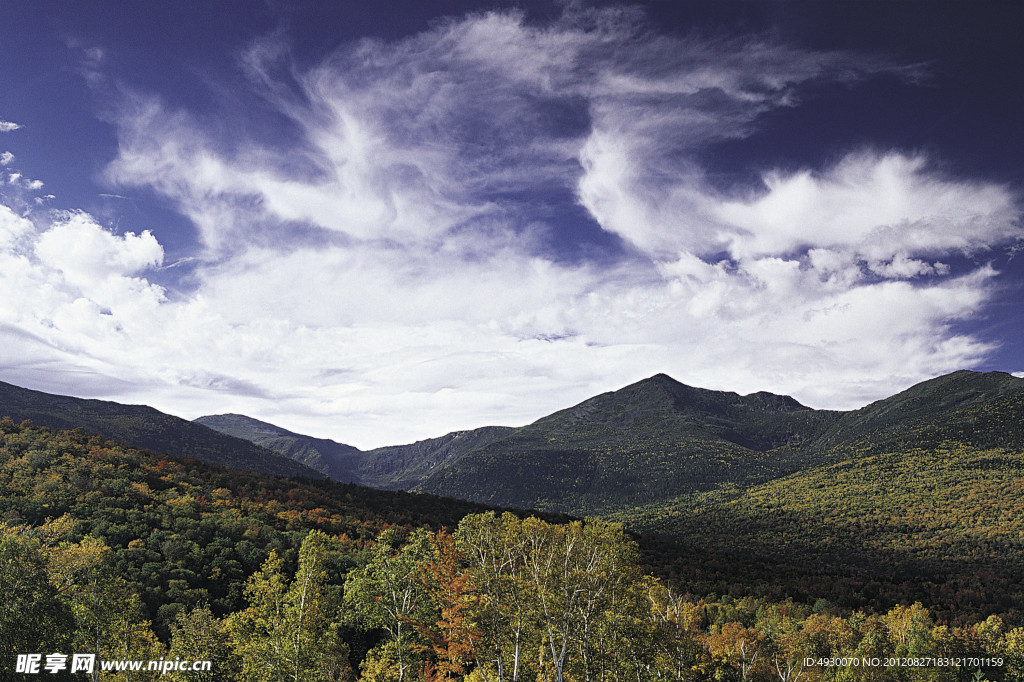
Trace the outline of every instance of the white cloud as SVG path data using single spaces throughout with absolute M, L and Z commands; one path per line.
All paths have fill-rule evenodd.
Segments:
M 0 133 L 11 132 L 20 129 L 21 127 L 19 124 L 4 120 L 0 120 Z
M 0 249 L 9 248 L 18 242 L 19 238 L 31 231 L 33 227 L 30 221 L 16 214 L 7 206 L 0 204 Z
M 725 42 L 657 35 L 634 13 L 581 12 L 549 26 L 532 26 L 515 14 L 481 14 L 445 23 L 400 42 L 363 41 L 304 71 L 286 63 L 286 44 L 258 42 L 241 59 L 254 87 L 293 127 L 287 151 L 254 139 L 223 139 L 187 111 L 169 111 L 155 95 L 130 98 L 119 121 L 120 149 L 106 176 L 122 188 L 145 187 L 170 198 L 199 228 L 203 244 L 192 255 L 189 293 L 168 291 L 152 283 L 164 251 L 154 234 L 115 234 L 81 211 L 27 219 L 0 210 L 0 320 L 11 355 L 32 359 L 36 379 L 71 368 L 108 398 L 136 385 L 132 398 L 187 416 L 232 410 L 362 446 L 400 442 L 490 423 L 518 424 L 659 371 L 710 388 L 788 392 L 815 406 L 855 407 L 929 376 L 978 363 L 993 348 L 984 340 L 953 331 L 987 303 L 999 274 L 987 266 L 952 275 L 948 262 L 1019 237 L 1017 199 L 1006 187 L 939 174 L 923 156 L 898 151 L 853 153 L 830 167 L 764 174 L 764 186 L 727 194 L 710 187 L 695 154 L 711 142 L 748 135 L 763 112 L 795 104 L 798 86 L 814 79 L 846 80 L 889 67 L 849 55 L 805 53 L 754 40 Z M 603 230 L 621 236 L 629 248 L 592 261 L 559 257 L 550 246 L 561 227 L 537 211 L 538 193 L 554 190 L 576 197 Z
M 87 288 L 114 278 L 134 274 L 162 263 L 164 251 L 150 232 L 144 232 L 140 235 L 129 233 L 119 237 L 102 228 L 89 215 L 82 212 L 64 213 L 49 229 L 40 235 L 35 244 L 35 253 L 40 263 L 62 273 L 67 281 L 76 286 Z
M 11 187 L 33 191 L 39 190 L 44 186 L 43 182 L 38 180 L 25 178 L 22 173 L 9 171 L 5 174 L 7 184 Z M 0 176 L 0 185 L 3 181 L 3 176 Z
M 927 171 L 925 158 L 893 154 L 854 154 L 820 175 L 802 172 L 786 176 L 774 173 L 765 177 L 766 192 L 753 200 L 724 202 L 715 207 L 714 213 L 737 233 L 731 237 L 731 248 L 739 257 L 792 252 L 812 244 L 816 247 L 853 249 L 860 257 L 886 261 L 904 253 L 928 254 L 975 251 L 1011 239 L 1017 234 L 1015 197 L 1006 188 L 991 184 L 948 180 Z
M 594 132 L 581 153 L 586 172 L 580 181 L 580 198 L 602 226 L 653 255 L 684 251 L 706 254 L 728 251 L 736 259 L 792 254 L 813 249 L 845 250 L 861 259 L 877 263 L 913 255 L 964 254 L 1007 242 L 1019 235 L 1017 198 L 1007 188 L 993 184 L 946 179 L 927 170 L 926 159 L 893 152 L 882 155 L 856 152 L 825 172 L 771 173 L 764 176 L 765 190 L 740 200 L 723 197 L 708 189 L 698 169 L 683 164 L 668 180 L 660 179 L 654 188 L 648 179 L 669 163 L 655 150 L 638 151 L 629 132 L 612 136 Z
M 13 154 L 8 151 L 4 151 L 0 156 L 0 166 L 6 166 L 13 162 L 15 158 Z

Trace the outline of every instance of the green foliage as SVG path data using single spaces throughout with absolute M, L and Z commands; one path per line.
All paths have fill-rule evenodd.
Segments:
M 317 682 L 346 679 L 348 672 L 348 649 L 338 636 L 338 621 L 339 593 L 329 585 L 326 566 L 331 540 L 320 531 L 310 531 L 300 547 L 298 570 L 290 584 L 283 570 L 283 562 L 273 551 L 260 570 L 246 582 L 245 595 L 249 607 L 230 616 L 228 627 L 234 649 L 240 659 L 239 680 L 285 680 Z
M 167 655 L 167 659 L 180 659 L 190 661 L 211 660 L 211 670 L 203 672 L 187 671 L 171 671 L 164 677 L 170 682 L 186 682 L 197 679 L 201 682 L 229 682 L 238 678 L 241 666 L 241 662 L 231 640 L 229 627 L 227 621 L 217 618 L 206 605 L 187 611 L 179 611 L 170 627 L 170 635 L 171 645 Z
M 484 509 L 481 505 L 400 492 L 387 492 L 325 481 L 282 479 L 138 450 L 77 431 L 61 432 L 0 419 L 0 518 L 9 523 L 41 527 L 48 518 L 67 516 L 62 538 L 75 543 L 90 535 L 109 549 L 104 560 L 141 600 L 146 619 L 153 620 L 157 634 L 165 638 L 177 614 L 206 604 L 217 617 L 243 608 L 243 583 L 275 550 L 289 571 L 296 567 L 301 543 L 312 528 L 338 539 L 339 549 L 330 553 L 325 569 L 335 583 L 358 562 L 384 526 L 406 528 L 457 524 L 465 514 Z
M 950 443 L 935 449 L 854 457 L 840 463 L 817 467 L 746 490 L 679 503 L 671 515 L 662 507 L 635 515 L 638 529 L 666 531 L 692 544 L 713 536 L 717 549 L 729 555 L 756 556 L 776 568 L 776 578 L 789 585 L 791 593 L 813 594 L 849 608 L 869 604 L 881 609 L 900 601 L 921 601 L 932 604 L 944 618 L 963 619 L 978 618 L 995 611 L 1018 622 L 1024 614 L 1024 574 L 1019 560 L 1024 548 L 1024 453 L 972 448 Z
M 410 670 L 419 666 L 423 658 L 421 654 L 426 643 L 413 626 L 414 622 L 424 623 L 433 620 L 427 592 L 416 578 L 418 566 L 430 559 L 429 535 L 422 528 L 414 531 L 407 542 L 402 545 L 400 537 L 392 528 L 381 533 L 367 563 L 349 576 L 345 586 L 345 599 L 362 627 L 384 631 L 387 639 L 372 652 L 371 660 L 375 662 L 374 675 L 381 679 L 392 678 L 404 681 L 410 674 Z
M 0 589 L 48 610 L 0 608 L 0 653 L 72 647 L 111 658 L 187 657 L 205 647 L 218 664 L 207 679 L 340 680 L 358 670 L 365 679 L 398 680 L 466 676 L 475 680 L 891 679 L 968 680 L 979 669 L 833 670 L 807 665 L 807 657 L 960 657 L 1004 660 L 979 670 L 987 679 L 1024 680 L 1021 575 L 1024 462 L 1020 442 L 1024 397 L 1016 382 L 985 375 L 977 386 L 967 374 L 896 397 L 855 416 L 817 413 L 776 395 L 734 396 L 690 389 L 658 377 L 466 450 L 438 443 L 424 445 L 444 461 L 459 461 L 466 482 L 492 475 L 514 495 L 534 495 L 552 507 L 569 503 L 682 539 L 633 538 L 608 521 L 555 523 L 484 511 L 479 505 L 320 481 L 279 479 L 141 451 L 80 432 L 60 432 L 0 419 Z M 457 525 L 454 545 L 426 529 Z M 659 491 L 667 483 L 691 486 L 672 498 Z M 628 478 L 640 466 L 650 466 L 650 481 Z M 679 594 L 676 583 L 705 599 Z
M 16 654 L 40 651 L 63 651 L 68 643 L 68 635 L 73 629 L 74 620 L 69 605 L 60 599 L 56 587 L 50 582 L 38 540 L 22 535 L 8 533 L 0 536 L 0 594 L 4 595 L 0 603 L 0 680 L 12 679 Z

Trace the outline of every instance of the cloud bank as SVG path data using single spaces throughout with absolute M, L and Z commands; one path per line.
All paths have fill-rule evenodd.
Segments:
M 851 82 L 900 72 L 899 66 L 856 54 L 807 52 L 757 39 L 729 40 L 659 34 L 635 11 L 571 11 L 554 23 L 536 26 L 517 13 L 472 14 L 399 41 L 367 40 L 344 47 L 309 69 L 296 67 L 281 36 L 255 42 L 238 60 L 251 92 L 278 116 L 285 144 L 235 132 L 145 93 L 126 96 L 117 122 L 121 147 L 106 176 L 121 194 L 139 188 L 165 196 L 196 225 L 199 237 L 188 278 L 164 287 L 154 283 L 165 254 L 156 234 L 120 234 L 84 212 L 28 213 L 0 205 L 0 334 L 15 359 L 5 375 L 57 390 L 56 375 L 73 371 L 82 392 L 126 394 L 186 416 L 234 410 L 361 446 L 401 442 L 490 423 L 518 424 L 659 371 L 710 389 L 786 392 L 815 407 L 853 408 L 938 373 L 975 365 L 993 348 L 987 341 L 954 330 L 984 307 L 999 279 L 984 254 L 1020 238 L 1019 200 L 1008 187 L 943 173 L 929 156 L 910 150 L 855 149 L 824 167 L 765 171 L 757 185 L 717 189 L 697 159 L 717 142 L 753 136 L 764 113 L 798 105 L 801 88 L 820 82 Z M 573 211 L 587 216 L 584 226 L 564 220 Z

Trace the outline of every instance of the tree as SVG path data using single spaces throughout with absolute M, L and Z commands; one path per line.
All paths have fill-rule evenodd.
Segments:
M 73 629 L 73 617 L 67 606 L 60 600 L 56 589 L 48 578 L 45 559 L 39 549 L 39 542 L 27 537 L 4 533 L 0 538 L 0 600 L 0 680 L 15 679 L 15 658 L 17 654 L 44 652 L 66 651 L 68 635 Z
M 1003 640 L 1003 644 L 1006 655 L 1006 679 L 1015 682 L 1024 682 L 1024 628 L 1015 628 L 1004 635 Z
M 626 581 L 621 589 L 615 590 L 595 630 L 594 647 L 596 654 L 593 658 L 598 668 L 598 678 L 604 679 L 640 681 L 650 679 L 656 674 L 654 665 L 658 655 L 657 624 L 651 613 L 651 592 L 661 587 L 655 577 L 645 576 L 637 579 Z
M 415 579 L 418 565 L 431 557 L 429 534 L 423 529 L 414 530 L 407 542 L 401 546 L 398 534 L 392 529 L 387 529 L 379 535 L 369 561 L 363 568 L 353 573 L 345 583 L 345 599 L 357 620 L 366 628 L 379 628 L 387 634 L 387 642 L 377 647 L 367 658 L 373 669 L 373 679 L 388 679 L 405 680 L 411 666 L 420 659 L 412 645 L 423 644 L 409 621 L 429 622 L 429 616 L 426 612 L 428 599 L 421 583 Z M 369 675 L 364 667 L 364 678 Z
M 73 614 L 75 623 L 72 645 L 76 653 L 93 653 L 97 659 L 160 659 L 166 650 L 153 633 L 150 621 L 145 619 L 143 605 L 136 591 L 116 570 L 112 549 L 96 537 L 86 536 L 81 542 L 73 543 L 62 539 L 71 528 L 62 518 L 52 524 L 46 524 L 39 529 L 40 536 L 47 540 L 44 551 L 50 581 Z M 131 673 L 126 671 L 117 675 L 126 679 L 155 679 L 161 673 L 148 671 Z M 94 668 L 92 679 L 99 680 L 99 670 Z
M 435 675 L 446 679 L 466 673 L 466 665 L 472 660 L 475 646 L 480 637 L 480 632 L 470 625 L 470 611 L 478 600 L 470 580 L 470 575 L 462 569 L 460 562 L 461 556 L 456 547 L 454 538 L 443 528 L 429 537 L 433 555 L 428 561 L 420 563 L 415 577 L 434 606 L 432 612 L 437 614 L 437 619 L 431 624 L 408 618 L 409 622 L 430 644 L 416 646 L 422 650 L 431 650 L 437 658 L 437 664 L 431 667 Z
M 732 622 L 721 625 L 707 640 L 707 648 L 715 661 L 727 667 L 731 667 L 737 671 L 739 680 L 746 680 L 761 657 L 764 637 L 756 629 L 743 627 L 740 623 Z
M 298 572 L 285 597 L 285 616 L 290 629 L 287 653 L 292 671 L 289 679 L 297 682 L 302 679 L 338 680 L 347 678 L 350 672 L 348 665 L 348 648 L 339 638 L 338 612 L 341 606 L 340 592 L 328 584 L 327 562 L 329 553 L 333 548 L 332 540 L 322 531 L 311 530 L 300 547 Z M 303 671 L 316 671 L 316 676 L 303 675 Z
M 650 591 L 651 617 L 654 621 L 655 647 L 655 667 L 664 678 L 675 680 L 704 679 L 708 662 L 706 650 L 701 641 L 701 633 L 706 624 L 704 602 L 695 603 L 686 600 L 669 588 L 655 584 Z
M 284 655 L 286 632 L 284 626 L 284 598 L 287 587 L 283 569 L 283 562 L 273 549 L 259 571 L 247 580 L 244 591 L 249 606 L 244 610 L 231 615 L 229 622 L 232 644 L 241 661 L 240 679 L 250 682 L 284 682 L 286 665 Z
M 323 532 L 314 530 L 308 533 L 300 548 L 298 570 L 290 586 L 283 572 L 283 563 L 273 550 L 261 571 L 248 580 L 245 593 L 250 605 L 246 610 L 233 616 L 231 622 L 232 636 L 242 662 L 241 678 L 249 680 L 272 680 L 296 682 L 308 682 L 345 679 L 348 674 L 347 658 L 348 650 L 338 636 L 337 612 L 339 605 L 337 597 L 328 587 L 325 563 L 331 540 Z
M 524 569 L 525 561 L 525 543 L 521 528 L 522 521 L 508 511 L 499 517 L 493 512 L 465 516 L 461 521 L 455 535 L 458 546 L 469 565 L 469 572 L 478 591 L 475 622 L 482 636 L 477 648 L 478 664 L 481 656 L 486 656 L 486 661 L 493 664 L 499 682 L 518 682 L 521 669 L 521 655 L 531 621 L 527 595 L 529 587 Z
M 593 650 L 595 635 L 615 595 L 635 572 L 636 545 L 626 536 L 621 526 L 594 519 L 555 526 L 532 517 L 522 523 L 525 554 L 525 572 L 531 582 L 534 605 L 555 681 L 563 682 L 572 649 L 579 651 L 578 664 L 583 679 L 593 679 L 599 653 Z
M 197 680 L 201 682 L 228 682 L 237 678 L 239 664 L 231 646 L 230 635 L 226 621 L 216 618 L 207 606 L 201 606 L 188 611 L 179 611 L 170 627 L 171 641 L 167 658 L 191 661 L 204 660 L 211 660 L 211 670 L 207 672 L 194 672 L 170 671 L 166 677 L 169 682 L 186 682 L 190 680 Z

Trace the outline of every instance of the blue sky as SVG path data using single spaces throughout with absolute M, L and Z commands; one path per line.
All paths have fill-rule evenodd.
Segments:
M 363 447 L 397 443 L 487 424 L 516 425 L 658 372 L 710 389 L 788 393 L 810 406 L 850 409 L 960 367 L 1024 371 L 1022 229 L 1024 84 L 1023 11 L 1016 3 L 597 2 L 268 2 L 45 2 L 0 4 L 0 380 L 48 391 L 151 405 L 185 417 L 233 411 Z

